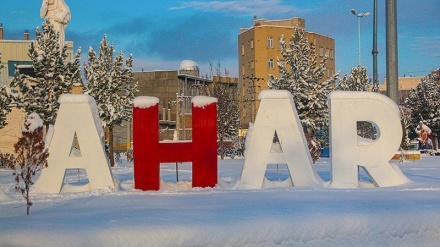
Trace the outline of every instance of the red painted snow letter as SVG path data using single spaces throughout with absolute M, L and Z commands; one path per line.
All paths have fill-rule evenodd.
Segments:
M 145 190 L 159 190 L 160 186 L 160 162 L 192 162 L 193 171 L 192 183 L 193 187 L 214 187 L 217 183 L 217 134 L 216 99 L 211 97 L 197 96 L 193 98 L 192 112 L 193 114 L 192 125 L 193 138 L 192 142 L 159 142 L 158 112 L 159 100 L 153 97 L 142 96 L 136 98 L 134 102 L 133 115 L 133 145 L 134 167 L 134 180 L 136 189 Z

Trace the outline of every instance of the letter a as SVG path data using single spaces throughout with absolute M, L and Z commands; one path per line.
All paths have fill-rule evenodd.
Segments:
M 331 163 L 332 178 L 331 185 L 334 187 L 347 188 L 354 188 L 358 187 L 358 165 L 364 167 L 376 186 L 393 186 L 403 184 L 406 178 L 397 167 L 392 167 L 388 162 L 399 148 L 402 136 L 402 127 L 401 127 L 399 110 L 396 104 L 386 96 L 377 93 L 365 92 L 333 92 L 329 95 L 330 117 Z M 357 135 L 357 121 L 363 121 L 372 122 L 378 129 L 378 134 L 377 139 L 373 140 L 363 138 Z
M 85 95 L 79 95 L 63 94 L 59 100 L 60 106 L 54 128 L 54 133 L 49 148 L 48 167 L 42 170 L 41 174 L 35 186 L 38 192 L 57 193 L 61 192 L 66 169 L 77 169 L 81 168 L 86 170 L 89 180 L 90 189 L 95 189 L 114 188 L 115 185 L 110 167 L 104 150 L 103 131 L 95 101 L 91 96 Z M 72 143 L 77 140 L 80 148 L 80 155 L 72 155 Z
M 247 149 L 247 153 L 241 177 L 241 183 L 240 187 L 247 188 L 263 188 L 267 164 L 286 164 L 289 170 L 292 185 L 300 187 L 304 186 L 321 185 L 321 180 L 313 169 L 311 157 L 298 115 L 290 92 L 281 90 L 264 90 L 258 95 L 261 102 Z M 279 153 L 271 152 L 271 148 L 275 131 L 277 133 L 283 153 Z

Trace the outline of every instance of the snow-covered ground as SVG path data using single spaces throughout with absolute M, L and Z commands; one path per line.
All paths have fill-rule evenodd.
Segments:
M 14 189 L 14 181 L 10 170 L 0 170 L 0 246 L 440 246 L 440 157 L 423 157 L 421 161 L 403 163 L 398 165 L 412 182 L 397 187 L 349 189 L 311 188 L 278 188 L 255 190 L 233 190 L 234 181 L 241 175 L 243 160 L 229 160 L 219 161 L 219 173 L 220 181 L 218 187 L 203 189 L 198 188 L 188 189 L 191 175 L 190 163 L 179 165 L 179 182 L 175 184 L 163 184 L 164 190 L 157 192 L 146 192 L 133 190 L 133 165 L 123 160 L 112 170 L 120 182 L 120 191 L 67 192 L 74 190 L 81 190 L 86 178 L 82 171 L 70 170 L 67 180 L 70 184 L 62 194 L 30 194 L 34 204 L 31 208 L 30 215 L 26 216 L 25 200 Z M 269 166 L 266 176 L 271 180 L 285 179 L 287 175 L 286 167 Z M 176 182 L 175 164 L 164 164 L 161 170 L 161 177 L 167 182 Z M 315 167 L 321 177 L 328 181 L 330 177 L 329 159 L 321 159 Z M 362 180 L 367 177 L 361 173 Z

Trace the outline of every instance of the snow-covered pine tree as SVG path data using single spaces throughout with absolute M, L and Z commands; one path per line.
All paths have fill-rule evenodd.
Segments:
M 18 97 L 15 99 L 19 107 L 23 108 L 28 114 L 34 112 L 40 115 L 47 129 L 50 124 L 54 124 L 59 107 L 58 99 L 62 93 L 69 93 L 74 83 L 81 83 L 80 66 L 80 48 L 72 60 L 68 60 L 67 49 L 67 45 L 60 50 L 58 39 L 58 33 L 54 30 L 52 25 L 49 20 L 45 20 L 42 25 L 42 29 L 37 27 L 36 32 L 36 40 L 30 43 L 28 54 L 32 61 L 35 77 L 29 75 L 21 74 L 17 66 L 15 70 L 15 76 L 10 87 L 16 87 L 19 91 Z
M 351 69 L 351 73 L 348 75 L 346 74 L 339 82 L 335 90 L 346 91 L 358 91 L 379 92 L 378 82 L 372 82 L 372 79 L 368 77 L 367 73 L 367 69 L 364 67 L 358 66 Z M 357 127 L 358 135 L 365 138 L 374 139 L 375 129 L 371 123 L 367 122 L 358 122 Z
M 364 67 L 358 66 L 351 69 L 351 73 L 349 75 L 345 75 L 339 82 L 336 88 L 336 90 L 347 91 L 361 91 L 378 92 L 379 90 L 378 83 L 372 83 L 372 79 L 368 77 L 367 73 L 367 69 Z
M 127 121 L 131 120 L 132 102 L 137 91 L 137 83 L 134 83 L 132 73 L 133 59 L 131 55 L 124 63 L 124 56 L 122 51 L 114 59 L 114 45 L 107 42 L 107 37 L 105 34 L 100 44 L 99 55 L 90 47 L 88 55 L 88 62 L 84 65 L 84 69 L 87 82 L 84 87 L 85 93 L 94 97 L 103 126 L 108 128 L 109 131 L 108 142 L 110 154 L 110 160 L 111 166 L 114 166 L 113 135 L 113 130 L 114 126 L 122 124 L 124 120 Z
M 6 117 L 9 113 L 11 110 L 10 103 L 11 105 L 11 98 L 8 93 L 7 90 L 7 86 L 0 86 L 0 129 L 1 129 L 7 125 L 6 118 Z M 0 51 L 0 73 L 3 66 L 1 63 L 2 55 Z
M 320 154 L 320 145 L 322 137 L 316 136 L 317 132 L 328 125 L 328 109 L 326 104 L 328 94 L 332 89 L 332 85 L 336 81 L 338 74 L 333 75 L 327 80 L 321 81 L 325 74 L 328 53 L 319 63 L 314 44 L 309 42 L 304 29 L 300 27 L 295 27 L 294 32 L 288 44 L 286 44 L 285 38 L 281 36 L 280 43 L 282 59 L 277 58 L 280 77 L 278 78 L 271 74 L 268 84 L 270 89 L 278 89 L 287 90 L 292 93 L 301 123 L 304 129 L 310 151 L 314 162 L 318 159 Z
M 435 133 L 438 135 L 440 134 L 440 86 L 437 81 L 438 81 L 438 76 L 431 74 L 427 76 L 422 78 L 420 82 L 415 89 L 413 88 L 410 92 L 405 102 L 407 106 L 411 111 L 412 119 L 412 126 L 415 127 L 422 121 Z

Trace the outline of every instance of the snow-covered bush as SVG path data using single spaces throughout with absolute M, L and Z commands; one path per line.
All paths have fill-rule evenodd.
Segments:
M 43 138 L 43 120 L 36 113 L 32 113 L 28 117 L 22 129 L 22 137 L 20 137 L 14 147 L 16 155 L 8 154 L 0 155 L 2 162 L 14 170 L 13 174 L 15 177 L 17 191 L 20 191 L 23 196 L 26 200 L 27 210 L 27 215 L 29 215 L 30 208 L 32 205 L 30 198 L 30 187 L 34 184 L 33 180 L 33 176 L 47 166 L 47 158 L 49 154 L 45 148 L 45 144 Z
M 414 128 L 418 125 L 420 121 L 423 121 L 432 131 L 438 135 L 440 134 L 440 86 L 438 83 L 439 78 L 435 75 L 431 74 L 429 76 L 423 77 L 417 87 L 412 89 L 411 90 L 405 102 L 406 106 L 411 110 L 411 117 L 412 115 L 411 123 Z

